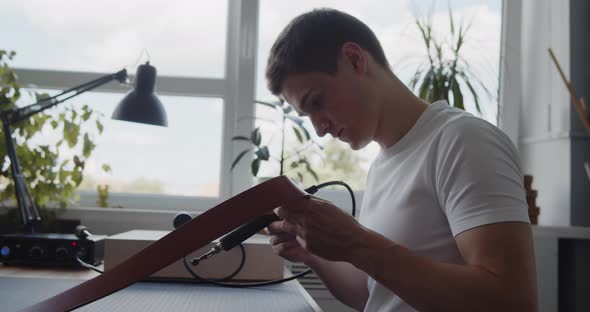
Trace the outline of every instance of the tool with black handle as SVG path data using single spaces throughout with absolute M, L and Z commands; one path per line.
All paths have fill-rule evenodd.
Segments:
M 220 240 L 210 251 L 198 257 L 191 260 L 191 265 L 197 265 L 200 261 L 205 260 L 217 254 L 222 251 L 228 251 L 246 240 L 255 234 L 267 227 L 273 222 L 280 220 L 276 214 L 272 213 L 258 217 L 251 222 L 243 225 L 237 228 L 222 238 Z M 317 192 L 319 188 L 315 185 L 304 190 L 309 194 L 313 194 Z

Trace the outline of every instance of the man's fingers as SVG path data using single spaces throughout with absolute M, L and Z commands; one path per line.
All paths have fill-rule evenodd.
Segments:
M 271 245 L 275 245 L 292 240 L 295 240 L 295 236 L 293 234 L 282 232 L 284 233 L 281 233 L 271 236 L 270 241 Z
M 273 211 L 281 220 L 285 218 L 287 214 L 287 211 L 282 206 L 274 209 Z
M 286 232 L 293 235 L 298 235 L 299 233 L 299 226 L 296 224 L 292 223 L 287 220 L 283 220 L 281 223 L 281 230 L 284 232 Z
M 273 245 L 272 244 L 272 248 L 278 255 L 282 256 L 286 255 L 284 254 L 291 249 L 299 246 L 299 243 L 296 241 L 287 241 L 279 244 Z
M 308 208 L 311 196 L 305 196 L 289 202 L 279 207 L 274 209 L 274 213 L 281 219 L 286 218 L 289 214 L 300 213 L 304 212 Z
M 282 233 L 283 231 L 281 228 L 281 222 L 283 221 L 274 221 L 276 222 L 273 222 L 266 228 L 267 232 L 271 235 L 276 235 Z

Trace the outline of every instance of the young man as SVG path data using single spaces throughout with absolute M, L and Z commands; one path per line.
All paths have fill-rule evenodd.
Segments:
M 463 111 L 450 107 L 443 101 L 428 105 L 414 95 L 392 73 L 377 38 L 367 26 L 352 16 L 335 10 L 325 9 L 311 11 L 296 18 L 282 31 L 271 50 L 266 75 L 271 92 L 281 96 L 301 114 L 309 116 L 319 136 L 329 134 L 347 143 L 356 151 L 374 140 L 383 148 L 370 168 L 359 222 L 328 202 L 312 196 L 274 210 L 282 220 L 271 224 L 268 228 L 275 253 L 291 261 L 302 261 L 314 270 L 336 297 L 349 306 L 366 311 L 532 311 L 537 309 L 536 278 L 532 238 L 517 152 L 506 135 L 492 125 Z

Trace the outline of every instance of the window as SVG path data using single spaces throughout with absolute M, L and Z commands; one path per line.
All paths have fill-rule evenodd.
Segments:
M 69 0 L 57 2 L 37 1 L 4 1 L 2 5 L 0 27 L 5 30 L 18 30 L 3 32 L 4 47 L 18 52 L 14 66 L 22 68 L 98 72 L 113 72 L 123 67 L 136 68 L 138 58 L 145 49 L 153 63 L 157 68 L 160 76 L 223 77 L 225 70 L 225 58 L 227 1 L 119 1 L 111 0 L 98 2 Z
M 222 99 L 172 96 L 159 96 L 167 112 L 169 127 L 161 127 L 109 119 L 123 94 L 87 92 L 63 104 L 79 108 L 83 105 L 87 105 L 96 112 L 102 115 L 99 122 L 104 126 L 102 134 L 95 130 L 94 119 L 84 124 L 97 146 L 85 164 L 84 180 L 79 189 L 85 191 L 96 191 L 97 185 L 109 185 L 109 192 L 211 197 L 219 197 L 221 165 L 221 133 L 223 106 Z M 61 132 L 53 131 L 48 124 L 38 139 L 56 142 L 61 138 Z M 81 150 L 70 151 L 63 144 L 60 154 L 65 160 L 81 154 Z M 34 90 L 41 93 L 54 94 L 58 91 Z M 49 111 L 53 113 L 61 111 L 59 106 Z M 110 172 L 103 170 L 102 165 L 110 166 Z
M 281 30 L 296 16 L 316 8 L 329 7 L 352 14 L 367 24 L 377 35 L 395 74 L 406 83 L 410 81 L 418 65 L 426 60 L 425 48 L 415 23 L 416 16 L 430 16 L 435 31 L 442 35 L 449 33 L 449 12 L 446 1 L 368 1 L 316 1 L 308 0 L 292 2 L 260 0 L 260 19 L 256 93 L 258 99 L 273 100 L 272 95 L 267 91 L 264 76 L 264 71 L 270 48 Z M 481 96 L 481 117 L 497 125 L 498 100 L 497 95 L 498 85 L 501 25 L 501 0 L 470 0 L 468 1 L 449 1 L 456 21 L 471 23 L 464 49 L 464 56 L 469 61 L 471 68 L 491 91 L 491 97 Z M 322 172 L 320 180 L 342 179 L 357 189 L 363 189 L 367 170 L 372 160 L 380 149 L 374 142 L 361 151 L 351 152 L 346 144 L 334 142 L 327 136 L 321 142 L 335 154 L 349 153 L 347 159 L 352 160 L 346 170 L 337 171 L 338 165 L 330 162 L 331 157 L 327 158 L 328 163 L 317 162 L 315 167 Z M 261 120 L 269 118 L 269 112 L 264 108 L 258 108 L 257 113 Z M 466 101 L 466 109 L 475 114 L 473 101 Z M 270 127 L 263 122 L 258 122 L 264 134 L 268 132 Z M 276 168 L 267 165 L 264 172 L 276 172 Z M 295 137 L 287 137 L 292 143 Z M 482 95 L 482 89 L 477 89 L 478 93 Z M 332 168 L 329 172 L 323 168 Z M 354 167 L 354 162 L 360 162 Z
M 88 104 L 91 108 L 103 113 L 104 133 L 96 138 L 97 148 L 85 168 L 85 181 L 82 185 L 80 206 L 96 206 L 96 184 L 109 184 L 109 204 L 136 209 L 206 209 L 233 194 L 234 183 L 229 169 L 232 153 L 231 141 L 237 106 L 247 94 L 235 87 L 235 79 L 241 75 L 253 76 L 253 68 L 250 72 L 239 62 L 244 62 L 243 54 L 253 54 L 252 48 L 240 48 L 251 44 L 252 38 L 240 40 L 242 26 L 257 18 L 249 15 L 251 6 L 225 1 L 182 1 L 127 3 L 109 1 L 98 4 L 70 1 L 48 4 L 42 1 L 5 4 L 1 13 L 0 28 L 9 29 L 19 24 L 18 30 L 6 35 L 4 49 L 17 51 L 17 55 L 12 65 L 18 74 L 21 85 L 35 91 L 49 90 L 55 93 L 125 67 L 132 76 L 138 65 L 148 60 L 157 68 L 158 76 L 156 91 L 168 114 L 169 127 L 163 128 L 110 120 L 113 109 L 129 89 L 112 83 L 83 94 L 59 106 Z M 111 173 L 105 173 L 101 168 L 103 163 L 111 166 Z M 227 17 L 245 15 L 241 22 Z M 31 98 L 21 100 L 21 105 L 32 104 Z M 227 39 L 236 38 L 236 42 Z

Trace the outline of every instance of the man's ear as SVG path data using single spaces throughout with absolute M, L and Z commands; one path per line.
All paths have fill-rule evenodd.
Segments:
M 353 42 L 345 42 L 342 47 L 342 54 L 347 62 L 351 64 L 354 71 L 364 73 L 366 70 L 366 59 L 364 51 L 359 45 Z

